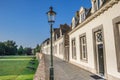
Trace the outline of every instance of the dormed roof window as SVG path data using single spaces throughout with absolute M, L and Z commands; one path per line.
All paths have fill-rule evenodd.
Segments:
M 75 15 L 76 16 L 72 18 L 72 29 L 78 25 L 79 21 L 79 11 L 76 11 Z
M 87 9 L 82 7 L 81 6 L 79 13 L 79 23 L 83 22 L 86 18 L 87 13 Z
M 92 4 L 92 11 L 93 13 L 99 9 L 101 7 L 105 1 L 106 0 L 91 0 Z

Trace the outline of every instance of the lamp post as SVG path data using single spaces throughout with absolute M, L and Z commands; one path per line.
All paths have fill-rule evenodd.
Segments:
M 51 56 L 50 54 L 51 61 L 50 70 L 50 80 L 54 80 L 54 74 L 53 61 L 53 53 L 52 40 L 52 27 L 55 21 L 55 18 L 56 12 L 53 11 L 53 7 L 48 8 L 50 9 L 47 13 L 48 18 L 48 22 L 50 25 L 50 32 L 51 46 L 51 54 L 50 52 Z

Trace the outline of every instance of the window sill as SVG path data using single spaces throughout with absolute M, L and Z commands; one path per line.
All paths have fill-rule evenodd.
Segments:
M 80 61 L 87 63 L 88 63 L 88 60 L 86 59 L 80 59 Z

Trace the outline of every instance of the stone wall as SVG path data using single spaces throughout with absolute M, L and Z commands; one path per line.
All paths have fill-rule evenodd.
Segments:
M 37 53 L 36 56 L 37 60 L 38 58 L 39 64 L 37 69 L 33 80 L 45 80 L 45 65 L 44 60 L 45 62 L 44 58 L 45 60 L 44 56 L 45 55 L 41 53 Z

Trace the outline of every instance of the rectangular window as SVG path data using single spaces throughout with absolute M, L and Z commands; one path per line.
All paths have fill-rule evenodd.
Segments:
M 85 14 L 83 12 L 81 15 L 81 22 L 83 22 L 85 18 L 84 17 Z
M 100 0 L 98 0 L 97 3 L 97 9 L 101 8 L 100 7 Z
M 87 50 L 86 37 L 85 35 L 84 35 L 80 37 L 80 49 L 81 55 L 80 56 L 81 60 L 83 60 L 87 61 Z
M 120 72 L 120 16 L 119 16 L 114 19 L 113 20 L 113 25 L 114 31 L 115 43 L 116 53 L 117 67 L 118 72 Z
M 59 46 L 59 54 L 62 55 L 63 53 L 63 43 L 60 43 Z
M 81 23 L 83 20 L 82 14 L 81 13 Z
M 120 73 L 120 51 L 118 53 L 117 51 L 117 64 L 118 62 L 117 66 L 118 64 L 118 70 Z M 118 46 L 119 50 L 120 50 L 120 21 L 117 25 L 118 29 L 118 34 L 119 34 L 118 38 L 119 36 L 118 40 L 119 42 L 118 41 L 119 45 L 118 43 L 119 47 Z
M 75 39 L 73 39 L 72 42 L 72 59 L 76 59 L 76 46 Z
M 119 38 L 120 36 L 120 23 L 118 24 L 119 32 Z
M 54 54 L 57 54 L 57 45 L 55 45 L 54 48 Z

